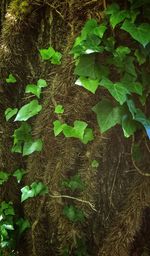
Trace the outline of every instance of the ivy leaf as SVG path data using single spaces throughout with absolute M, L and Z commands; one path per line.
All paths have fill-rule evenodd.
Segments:
M 116 25 L 123 21 L 125 18 L 129 16 L 129 13 L 125 10 L 121 10 L 120 12 L 120 8 L 118 4 L 114 3 L 108 7 L 105 12 L 108 15 L 110 15 L 110 24 L 112 25 L 113 29 L 114 29 Z
M 114 107 L 111 101 L 107 100 L 108 99 L 103 99 L 103 100 L 93 107 L 92 110 L 96 113 L 97 117 L 97 119 L 100 129 L 102 133 L 108 130 L 112 127 L 116 125 L 121 123 L 121 118 L 122 116 L 121 109 L 122 111 L 121 107 Z
M 138 49 L 135 50 L 135 55 L 139 64 L 140 65 L 144 64 L 146 61 L 146 57 L 143 53 L 143 52 Z
M 52 64 L 60 65 L 61 63 L 62 54 L 59 52 L 54 52 L 56 53 L 52 56 L 51 61 Z
M 125 46 L 120 46 L 118 47 L 117 47 L 114 53 L 114 56 L 117 57 L 119 57 L 122 61 L 126 56 L 127 55 L 132 51 L 127 47 Z
M 81 141 L 82 141 L 82 143 L 86 144 L 91 141 L 94 140 L 93 131 L 91 128 L 86 128 L 84 133 L 83 138 Z
M 59 135 L 63 130 L 63 128 L 64 124 L 63 124 L 58 120 L 57 120 L 53 122 L 54 128 L 54 133 L 55 137 Z
M 74 123 L 74 127 L 72 127 L 66 124 L 64 124 L 63 129 L 63 133 L 65 136 L 66 137 L 71 137 L 78 138 L 82 140 L 84 135 L 85 130 L 87 126 L 87 123 L 83 121 L 76 120 Z
M 147 119 L 144 113 L 139 109 L 137 109 L 135 117 L 135 120 L 142 124 L 143 125 L 145 129 L 149 139 L 150 139 L 150 119 Z
M 42 60 L 48 60 L 55 54 L 55 50 L 51 47 L 47 48 L 49 49 L 40 49 L 39 51 L 42 58 Z
M 122 105 L 127 99 L 127 94 L 130 94 L 129 90 L 125 87 L 123 83 L 119 82 L 115 83 L 112 83 L 109 79 L 105 78 L 103 78 L 100 83 L 100 85 L 101 85 L 107 89 L 108 89 L 108 90 L 113 97 Z
M 55 113 L 58 114 L 63 114 L 64 113 L 64 109 L 62 105 L 61 106 L 60 104 L 56 106 L 55 109 Z
M 107 29 L 107 27 L 103 24 L 99 25 L 101 26 L 96 27 L 93 31 L 94 34 L 101 38 L 102 38 L 104 34 Z
M 0 185 L 1 185 L 7 181 L 10 175 L 11 174 L 5 173 L 7 172 L 0 171 Z
M 26 87 L 25 93 L 31 93 L 38 97 L 39 98 L 40 98 L 41 90 L 41 88 L 34 84 L 28 84 Z
M 95 19 L 91 19 L 87 21 L 84 26 L 81 32 L 81 37 L 82 39 L 80 40 L 85 40 L 88 35 L 92 33 L 91 32 L 93 33 L 93 31 L 98 25 L 96 20 Z
M 20 183 L 23 177 L 26 173 L 26 171 L 25 170 L 21 168 L 22 169 L 17 169 L 13 174 L 14 177 L 16 177 L 18 183 Z
M 137 82 L 132 82 L 134 83 L 130 83 L 126 84 L 126 88 L 127 88 L 129 92 L 135 93 L 141 96 L 143 92 L 143 88 L 141 83 Z
M 19 111 L 18 110 L 17 108 L 11 109 L 13 108 L 7 108 L 5 111 L 5 113 L 6 121 L 10 120 L 14 115 L 17 115 L 15 114 Z
M 41 111 L 42 107 L 41 104 L 40 106 L 37 100 L 32 100 L 31 102 L 23 106 L 19 111 L 15 119 L 15 121 L 25 121 L 32 117 L 36 115 Z
M 30 187 L 28 186 L 23 187 L 21 190 L 21 202 L 22 202 L 30 198 L 32 198 L 38 195 L 42 195 L 47 193 L 48 191 L 46 186 L 41 182 L 36 182 L 32 183 Z
M 93 160 L 91 165 L 92 165 L 93 168 L 98 168 L 99 166 L 99 162 L 97 160 Z
M 17 220 L 16 223 L 16 224 L 19 228 L 19 236 L 23 233 L 24 233 L 25 230 L 29 228 L 30 228 L 31 225 L 30 225 L 29 221 L 23 218 L 21 218 Z
M 83 222 L 85 217 L 83 212 L 84 211 L 80 210 L 74 206 L 72 205 L 68 206 L 65 206 L 63 210 L 63 213 L 70 221 L 75 222 Z
M 42 150 L 43 144 L 42 140 L 40 139 L 35 140 L 33 141 L 34 140 L 25 141 L 23 148 L 23 156 L 26 156 L 32 154 L 34 152 L 40 152 Z
M 31 139 L 31 126 L 25 122 L 23 122 L 20 127 L 15 130 L 13 135 L 14 139 L 14 144 L 15 144 L 19 141 L 26 141 Z
M 93 54 L 89 54 L 91 55 L 85 55 L 81 56 L 78 64 L 75 69 L 74 74 L 75 74 L 82 77 L 88 77 L 92 79 L 96 79 L 98 78 L 98 74 L 99 72 L 98 67 L 95 62 L 95 55 Z
M 124 136 L 128 138 L 129 137 L 134 134 L 134 133 L 137 129 L 137 127 L 136 122 L 130 117 L 132 116 L 126 115 L 124 117 L 123 115 L 122 122 L 122 127 L 124 134 Z
M 48 86 L 46 80 L 42 79 L 39 79 L 37 82 L 37 86 L 40 88 L 44 88 Z
M 82 180 L 80 175 L 78 174 L 74 176 L 71 178 L 71 179 L 63 181 L 62 184 L 64 187 L 68 188 L 74 192 L 76 190 L 83 190 L 85 187 L 85 185 Z
M 128 101 L 127 99 L 127 105 L 131 114 L 132 114 L 133 119 L 135 119 L 135 115 L 137 111 L 137 109 L 133 101 L 134 100 L 129 99 Z
M 74 83 L 77 85 L 82 86 L 86 89 L 94 94 L 95 94 L 96 91 L 100 83 L 98 79 L 90 79 L 85 77 L 81 77 Z
M 15 77 L 11 74 L 9 74 L 8 78 L 6 80 L 7 83 L 16 83 L 17 81 Z
M 146 46 L 150 41 L 150 32 L 149 34 L 150 28 L 150 24 L 146 23 L 143 23 L 138 26 L 137 26 L 128 20 L 125 20 L 125 21 L 122 26 L 121 29 L 122 29 L 129 33 L 131 36 L 133 38 L 141 44 L 144 46 L 142 47 L 146 47 Z

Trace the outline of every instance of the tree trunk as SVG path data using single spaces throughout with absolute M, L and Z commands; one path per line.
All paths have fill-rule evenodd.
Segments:
M 96 119 L 91 109 L 99 100 L 99 94 L 95 95 L 81 88 L 75 86 L 74 65 L 70 52 L 74 40 L 88 18 L 96 18 L 100 23 L 102 19 L 102 12 L 106 6 L 104 1 L 94 0 L 72 1 L 64 0 L 60 1 L 40 0 L 14 0 L 1 2 L 0 21 L 1 34 L 0 55 L 0 73 L 1 77 L 0 86 L 0 168 L 11 173 L 16 169 L 21 167 L 26 168 L 27 173 L 21 186 L 28 185 L 35 181 L 40 181 L 48 186 L 50 194 L 31 199 L 24 203 L 20 203 L 19 188 L 14 179 L 1 188 L 0 200 L 11 200 L 31 223 L 31 227 L 25 234 L 22 242 L 18 247 L 18 254 L 24 256 L 74 255 L 107 256 L 130 256 L 135 238 L 140 232 L 143 222 L 143 217 L 150 204 L 150 178 L 139 173 L 139 168 L 148 171 L 149 161 L 149 153 L 143 141 L 140 142 L 144 153 L 142 166 L 137 167 L 131 157 L 132 140 L 124 138 L 120 127 L 115 127 L 103 135 L 99 130 Z M 6 122 L 4 118 L 4 110 L 8 107 L 19 107 L 29 100 L 24 94 L 25 86 L 29 83 L 35 83 L 40 78 L 45 79 L 49 86 L 44 90 L 41 101 L 42 111 L 37 117 L 32 119 L 33 132 L 34 138 L 42 138 L 44 145 L 42 152 L 33 154 L 29 157 L 21 157 L 11 153 L 12 135 L 16 125 Z M 78 140 L 61 136 L 55 137 L 53 130 L 53 121 L 57 119 L 54 109 L 57 104 L 61 104 L 65 107 L 64 121 L 71 125 L 76 120 L 85 120 L 94 131 L 95 139 L 86 146 Z M 39 49 L 48 47 L 52 46 L 63 54 L 62 64 L 58 66 L 42 62 L 39 56 Z M 64 206 L 73 205 L 84 211 L 85 218 L 84 222 L 78 224 L 70 222 L 63 213 Z M 75 174 L 79 174 L 85 186 L 82 191 L 72 192 L 62 186 L 62 182 Z M 17 77 L 17 84 L 11 86 L 5 82 L 6 77 L 11 73 Z M 95 158 L 99 163 L 99 168 L 93 169 L 91 163 Z M 140 134 L 135 137 L 135 142 L 139 140 Z M 82 255 L 78 253 L 79 249 L 83 251 Z

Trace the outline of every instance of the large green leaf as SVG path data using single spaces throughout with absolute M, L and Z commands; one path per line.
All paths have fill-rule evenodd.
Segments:
M 150 24 L 146 23 L 143 23 L 138 26 L 137 26 L 128 20 L 125 20 L 121 28 L 122 29 L 129 33 L 132 37 L 133 38 L 145 47 L 150 41 L 150 32 L 149 34 L 150 28 Z
M 37 100 L 32 100 L 31 102 L 23 106 L 19 111 L 15 119 L 15 121 L 25 121 L 32 117 L 36 115 L 41 111 L 42 107 L 38 102 Z
M 124 10 L 120 10 L 120 8 L 118 4 L 114 3 L 112 5 L 108 6 L 108 7 L 105 12 L 106 12 L 106 14 L 110 15 L 110 24 L 112 25 L 113 29 L 114 29 L 116 25 L 123 21 L 126 17 L 130 16 L 129 15 L 128 11 Z
M 107 89 L 108 89 L 108 90 L 113 97 L 122 105 L 127 99 L 127 94 L 130 94 L 129 90 L 125 87 L 123 83 L 120 82 L 114 83 L 108 79 L 107 78 L 103 78 L 100 83 L 100 85 L 101 85 Z
M 66 137 L 71 137 L 78 138 L 82 140 L 84 135 L 85 130 L 88 125 L 86 122 L 77 120 L 74 123 L 74 127 L 72 127 L 66 124 L 64 124 L 63 129 L 63 133 L 65 136 Z
M 93 54 L 89 54 L 91 55 L 85 55 L 81 56 L 78 64 L 75 69 L 74 74 L 75 74 L 82 77 L 88 77 L 92 79 L 97 79 L 99 76 L 99 70 L 97 65 L 96 64 L 95 59 L 95 55 Z
M 121 122 L 122 115 L 121 110 L 122 110 L 121 107 L 118 106 L 114 107 L 111 101 L 107 100 L 108 99 L 104 99 L 101 101 L 91 109 L 96 113 L 97 117 L 98 125 L 99 123 L 100 130 L 102 133 L 108 130 L 112 127 L 116 125 L 116 124 L 120 124 Z
M 22 202 L 28 199 L 36 196 L 41 195 L 48 193 L 48 190 L 46 186 L 41 182 L 35 182 L 33 183 L 32 183 L 30 187 L 28 186 L 23 187 L 21 190 L 21 202 Z

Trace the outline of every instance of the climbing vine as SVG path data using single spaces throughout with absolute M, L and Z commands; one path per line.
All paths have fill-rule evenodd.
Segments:
M 125 138 L 132 136 L 139 130 L 144 130 L 150 140 L 150 119 L 147 115 L 147 100 L 150 93 L 149 85 L 150 79 L 150 72 L 147 66 L 150 54 L 150 26 L 148 22 L 149 17 L 146 16 L 144 22 L 141 19 L 139 8 L 145 3 L 143 2 L 130 0 L 130 7 L 126 9 L 122 9 L 115 3 L 107 7 L 104 12 L 103 20 L 100 25 L 97 20 L 91 19 L 86 22 L 80 34 L 75 40 L 74 44 L 70 52 L 74 59 L 75 65 L 74 74 L 76 77 L 75 85 L 87 90 L 93 94 L 99 95 L 100 101 L 93 107 L 91 112 L 96 115 L 101 134 L 105 132 L 117 125 L 121 125 Z M 41 152 L 43 148 L 43 142 L 41 138 L 34 139 L 32 133 L 32 128 L 30 124 L 30 119 L 36 116 L 42 111 L 42 107 L 39 101 L 42 94 L 42 90 L 48 86 L 46 81 L 40 78 L 35 84 L 28 84 L 25 89 L 25 93 L 32 95 L 33 99 L 19 109 L 10 107 L 5 110 L 5 117 L 7 122 L 13 119 L 18 125 L 12 136 L 13 140 L 13 144 L 11 149 L 12 153 L 17 153 L 25 157 L 37 152 Z M 30 227 L 29 221 L 18 216 L 15 212 L 12 202 L 7 202 L 3 201 L 0 205 L 0 255 L 4 255 L 5 252 L 15 255 L 16 242 L 25 230 Z M 29 185 L 22 187 L 20 192 L 21 202 L 23 202 L 30 198 L 46 194 L 53 198 L 62 197 L 82 202 L 87 204 L 95 211 L 95 207 L 89 202 L 73 196 L 73 192 L 77 196 L 78 192 L 84 191 L 86 186 L 83 181 L 80 175 L 77 173 L 63 180 L 60 185 L 62 189 L 69 191 L 72 196 L 64 195 L 50 194 L 46 186 L 42 182 L 36 181 Z M 60 101 L 55 107 L 54 112 L 57 117 L 53 121 L 53 131 L 55 137 L 63 135 L 67 138 L 79 139 L 85 145 L 96 139 L 93 129 L 89 127 L 88 122 L 81 120 L 74 120 L 73 124 L 66 123 L 63 119 L 63 115 L 66 111 Z M 62 215 L 72 223 L 84 223 L 86 216 L 83 210 L 71 203 L 65 205 L 62 211 Z M 51 47 L 39 50 L 42 61 L 46 61 L 52 64 L 61 65 L 62 54 Z M 1 186 L 12 177 L 16 178 L 19 184 L 26 174 L 26 170 L 19 168 L 9 175 L 6 171 L 0 171 L 0 184 Z M 84 238 L 77 241 L 77 245 L 75 255 L 88 256 Z M 9 74 L 5 83 L 14 84 L 17 80 L 13 74 Z M 94 158 L 91 163 L 92 169 L 97 169 L 100 163 Z M 69 249 L 64 247 L 64 255 L 69 255 Z

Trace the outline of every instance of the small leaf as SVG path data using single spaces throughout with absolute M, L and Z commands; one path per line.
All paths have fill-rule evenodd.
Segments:
M 36 115 L 41 111 L 42 107 L 38 102 L 37 100 L 32 100 L 31 102 L 23 106 L 19 111 L 15 119 L 15 121 L 25 121 L 32 117 Z
M 63 213 L 70 221 L 75 222 L 83 222 L 85 217 L 83 212 L 84 211 L 80 210 L 74 206 L 72 205 L 68 206 L 65 206 L 63 210 Z
M 99 25 L 101 26 L 96 27 L 93 31 L 94 34 L 101 38 L 102 38 L 104 34 L 107 29 L 107 27 L 103 24 Z
M 142 53 L 143 52 L 138 49 L 135 50 L 135 55 L 139 64 L 140 65 L 144 64 L 146 61 L 146 56 Z
M 68 188 L 74 192 L 76 190 L 83 190 L 85 187 L 85 185 L 82 180 L 80 175 L 78 174 L 74 176 L 71 178 L 71 179 L 63 181 L 62 184 L 64 187 Z
M 81 77 L 74 83 L 81 86 L 82 86 L 94 94 L 96 91 L 100 83 L 98 79 L 90 79 L 85 77 Z
M 135 105 L 133 100 L 129 99 L 128 101 L 127 99 L 127 104 L 130 112 L 132 115 L 133 119 L 135 119 L 135 115 L 137 111 L 137 109 Z
M 25 93 L 31 93 L 38 97 L 39 99 L 40 97 L 41 91 L 41 87 L 40 89 L 37 85 L 33 84 L 28 84 L 26 87 Z
M 92 165 L 93 168 L 98 168 L 99 166 L 99 162 L 97 160 L 93 160 L 91 165 Z
M 150 41 L 150 32 L 149 34 L 150 28 L 150 24 L 146 23 L 143 23 L 138 26 L 137 26 L 128 20 L 125 20 L 125 21 L 122 26 L 121 29 L 122 29 L 129 33 L 132 37 L 133 38 L 141 44 L 144 46 L 142 47 L 146 47 L 146 46 Z
M 114 53 L 114 56 L 117 57 L 119 57 L 122 61 L 126 56 L 127 55 L 132 51 L 127 47 L 125 46 L 120 46 L 118 47 L 117 47 Z
M 62 54 L 59 52 L 54 52 L 56 53 L 52 56 L 51 61 L 52 64 L 60 65 L 61 64 Z
M 84 135 L 85 130 L 87 126 L 87 123 L 83 121 L 76 120 L 74 123 L 74 127 L 72 127 L 66 124 L 64 124 L 63 129 L 63 133 L 65 136 L 66 137 L 71 137 L 78 138 L 82 140 Z
M 55 113 L 58 114 L 63 114 L 64 113 L 64 109 L 62 105 L 57 105 L 55 108 Z
M 91 141 L 94 140 L 93 130 L 90 128 L 86 128 L 84 133 L 83 138 L 81 141 L 82 141 L 82 143 L 86 144 Z
M 46 80 L 42 79 L 39 79 L 37 82 L 37 86 L 40 88 L 44 88 L 48 86 Z
M 29 198 L 35 197 L 34 196 L 34 191 L 33 191 L 28 187 L 30 186 L 26 186 L 22 188 L 21 191 L 22 195 L 21 193 L 21 202 L 22 202 L 28 199 Z
M 7 172 L 0 171 L 0 185 L 1 185 L 6 182 L 9 178 L 10 174 L 6 173 Z
M 97 119 L 100 129 L 102 133 L 108 130 L 112 127 L 116 125 L 121 123 L 121 118 L 122 116 L 121 109 L 122 111 L 121 107 L 114 107 L 112 103 L 108 100 L 107 99 L 103 99 L 103 100 L 93 107 L 92 110 L 96 113 L 97 117 Z
M 135 117 L 135 120 L 142 124 L 143 125 L 145 129 L 149 139 L 150 139 L 150 119 L 146 118 L 145 114 L 139 109 L 137 109 Z
M 18 110 L 17 108 L 11 109 L 13 108 L 7 108 L 5 112 L 6 121 L 10 120 L 14 115 L 17 115 L 15 114 L 19 111 Z
M 54 133 L 55 137 L 59 135 L 63 130 L 63 128 L 64 124 L 63 124 L 58 120 L 57 120 L 53 122 L 54 128 Z
M 31 226 L 28 220 L 21 218 L 20 219 L 16 221 L 16 224 L 19 228 L 19 236 L 26 231 L 26 229 L 30 228 Z
M 13 174 L 14 177 L 16 177 L 18 183 L 20 183 L 23 177 L 26 173 L 27 172 L 23 169 L 17 169 Z
M 39 152 L 42 151 L 43 143 L 41 139 L 37 139 L 37 140 L 32 141 L 34 140 L 25 141 L 23 148 L 23 156 L 26 156 L 31 154 L 35 152 Z
M 21 202 L 22 202 L 28 199 L 29 198 L 30 198 L 34 197 L 38 195 L 42 195 L 48 193 L 47 187 L 41 182 L 35 182 L 33 183 L 32 183 L 30 187 L 28 186 L 23 187 L 21 190 Z
M 55 50 L 51 47 L 47 48 L 49 49 L 42 49 L 38 50 L 40 51 L 40 54 L 42 58 L 42 60 L 48 60 L 55 54 Z
M 8 78 L 6 80 L 7 83 L 16 83 L 17 81 L 15 77 L 11 74 L 9 74 Z
M 132 116 L 126 115 L 124 117 L 123 115 L 122 122 L 122 127 L 124 134 L 124 136 L 128 138 L 129 137 L 134 134 L 137 129 L 137 125 L 135 121 L 130 117 Z

